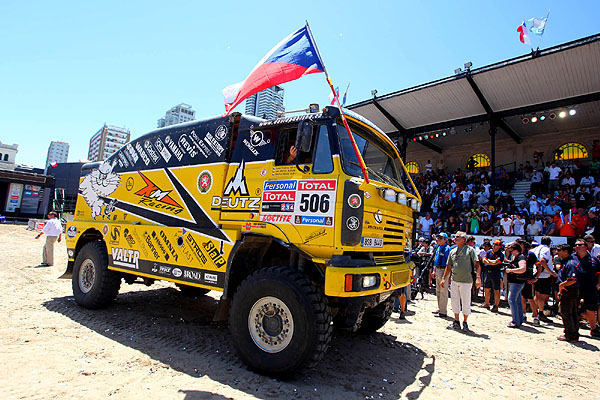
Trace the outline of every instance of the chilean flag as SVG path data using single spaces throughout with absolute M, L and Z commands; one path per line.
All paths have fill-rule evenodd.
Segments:
M 297 79 L 308 74 L 325 72 L 325 69 L 307 24 L 285 38 L 272 49 L 262 58 L 243 82 L 230 85 L 223 89 L 226 113 L 222 116 L 227 115 L 238 105 L 247 98 L 256 93 L 267 88 Z
M 520 41 L 525 44 L 531 47 L 532 45 L 531 41 L 530 40 L 527 28 L 524 19 L 522 23 L 517 29 L 517 30 L 520 34 Z

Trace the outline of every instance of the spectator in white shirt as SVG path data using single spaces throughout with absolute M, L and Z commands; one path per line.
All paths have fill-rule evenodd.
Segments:
M 556 165 L 556 162 L 552 162 L 551 166 L 548 171 L 549 173 L 549 183 L 548 187 L 549 191 L 553 192 L 558 186 L 559 184 L 559 180 L 562 172 L 561 168 Z
M 558 277 L 553 266 L 553 259 L 549 247 L 552 243 L 551 238 L 547 236 L 543 236 L 540 240 L 541 244 L 533 249 L 538 261 L 536 264 L 537 269 L 536 274 L 537 279 L 534 284 L 535 292 L 534 298 L 538 308 L 539 320 L 546 322 L 552 322 L 549 318 L 544 315 L 544 307 L 551 293 L 552 285 L 552 277 Z
M 540 203 L 537 199 L 536 195 L 532 195 L 529 202 L 529 209 L 530 215 L 535 215 L 535 214 L 540 212 Z
M 524 236 L 525 234 L 525 228 L 526 220 L 522 218 L 522 216 L 518 213 L 514 216 L 513 221 L 513 234 L 517 236 Z
M 46 234 L 46 241 L 43 248 L 43 258 L 41 266 L 53 266 L 53 261 L 54 244 L 56 241 L 60 242 L 62 233 L 62 225 L 55 212 L 52 211 L 47 214 L 49 219 L 44 226 L 43 230 L 36 237 L 37 240 L 44 234 Z
M 587 185 L 589 186 L 593 186 L 595 182 L 594 178 L 590 175 L 589 174 L 581 178 L 580 183 L 581 186 Z
M 569 174 L 568 172 L 562 180 L 561 184 L 564 186 L 566 185 L 575 186 L 575 179 L 571 176 L 570 172 Z
M 508 218 L 508 214 L 505 213 L 500 221 L 500 224 L 502 228 L 502 230 L 501 234 L 504 235 L 511 235 L 513 230 L 512 231 L 513 224 L 512 219 Z
M 421 235 L 428 239 L 432 238 L 431 237 L 431 230 L 435 222 L 431 217 L 431 213 L 427 213 L 425 217 L 421 218 L 420 223 L 419 231 Z

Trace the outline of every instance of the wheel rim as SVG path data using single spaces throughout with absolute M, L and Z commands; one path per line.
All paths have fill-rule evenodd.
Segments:
M 270 353 L 276 353 L 285 349 L 291 341 L 294 331 L 294 324 L 291 312 L 285 303 L 279 299 L 274 297 L 263 297 L 254 303 L 250 311 L 248 319 L 248 328 L 251 336 L 255 344 L 264 351 Z
M 93 261 L 88 258 L 83 261 L 79 270 L 78 278 L 79 286 L 80 290 L 84 293 L 88 293 L 92 288 L 94 284 L 95 278 L 95 266 Z

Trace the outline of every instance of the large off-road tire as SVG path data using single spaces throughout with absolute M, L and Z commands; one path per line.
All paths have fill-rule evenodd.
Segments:
M 280 266 L 265 268 L 254 273 L 243 281 L 235 293 L 231 304 L 229 323 L 234 343 L 241 359 L 249 366 L 258 372 L 277 377 L 285 377 L 302 368 L 315 366 L 321 359 L 329 346 L 332 332 L 331 313 L 325 297 L 321 290 L 314 286 L 305 275 L 289 268 Z
M 364 334 L 369 334 L 374 332 L 384 326 L 391 316 L 393 310 L 394 298 L 390 296 L 389 298 L 376 306 L 376 307 L 365 310 L 360 327 L 359 326 L 358 332 Z
M 192 286 L 180 284 L 176 284 L 181 294 L 182 295 L 188 297 L 200 297 L 205 295 L 209 293 L 211 289 L 208 289 Z
M 121 282 L 121 275 L 116 272 L 108 270 L 108 258 L 106 246 L 104 242 L 97 241 L 88 243 L 81 249 L 76 258 L 73 269 L 72 282 L 73 293 L 76 301 L 80 306 L 90 309 L 99 309 L 107 306 L 114 300 L 118 293 Z

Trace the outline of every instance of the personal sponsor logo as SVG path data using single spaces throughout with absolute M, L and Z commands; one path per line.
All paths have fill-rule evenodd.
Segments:
M 150 163 L 150 159 L 142 147 L 142 145 L 138 142 L 136 142 L 135 147 L 139 155 L 142 159 L 145 165 L 148 166 Z
M 208 241 L 203 243 L 203 246 L 209 256 L 213 262 L 217 267 L 218 268 L 224 267 L 226 265 L 226 261 L 225 260 L 221 255 L 216 247 L 212 241 Z
M 326 230 L 325 228 L 321 228 L 317 230 L 312 232 L 307 236 L 304 239 L 304 244 L 306 244 L 314 240 L 322 237 L 326 235 Z
M 220 157 L 224 151 L 224 148 L 210 132 L 207 132 L 204 138 L 204 139 L 210 148 Z
M 377 224 L 381 224 L 383 220 L 383 216 L 381 211 L 379 209 L 374 215 L 374 219 Z
M 348 204 L 350 207 L 355 209 L 360 207 L 362 202 L 361 197 L 357 194 L 351 194 L 348 198 Z
M 198 153 L 197 149 L 188 141 L 187 135 L 183 134 L 179 137 L 178 142 L 179 146 L 185 150 L 189 155 L 190 157 L 194 158 Z
M 172 154 L 176 157 L 178 161 L 181 161 L 183 157 L 183 152 L 179 146 L 170 136 L 166 136 L 165 139 L 165 143 Z
M 170 196 L 171 190 L 165 191 L 161 189 L 148 178 L 142 172 L 138 171 L 139 174 L 145 182 L 146 186 L 134 193 L 142 197 L 138 203 L 149 207 L 159 209 L 177 214 L 183 211 L 183 207 Z
M 144 148 L 150 157 L 153 163 L 157 164 L 160 159 L 160 157 L 157 152 L 156 150 L 150 141 L 146 140 L 143 145 Z
M 349 230 L 354 231 L 355 231 L 360 227 L 360 223 L 359 219 L 355 216 L 350 216 L 346 221 L 346 226 Z
M 130 249 L 117 247 L 113 247 L 111 250 L 113 261 L 113 265 L 118 266 L 124 267 L 132 269 L 139 269 L 138 261 L 140 255 L 139 251 Z
M 316 216 L 306 216 L 296 215 L 294 222 L 297 225 L 319 225 L 332 226 L 332 217 Z
M 264 184 L 264 191 L 296 191 L 298 181 L 294 180 L 283 180 L 281 181 L 266 181 Z
M 120 226 L 113 225 L 111 231 L 110 229 L 109 243 L 113 245 L 118 245 L 120 241 L 121 230 Z
M 197 184 L 199 192 L 203 194 L 209 192 L 212 186 L 213 179 L 212 176 L 211 172 L 207 170 L 203 170 L 200 174 L 198 178 Z
M 72 239 L 72 238 L 76 237 L 77 233 L 77 227 L 74 225 L 72 225 L 68 228 L 67 233 L 67 237 Z
M 216 128 L 215 133 L 215 138 L 219 141 L 221 141 L 226 138 L 228 131 L 228 127 L 225 125 L 220 125 Z
M 166 162 L 168 163 L 172 157 L 171 154 L 164 144 L 161 140 L 160 138 L 156 138 L 155 145 L 158 150 L 159 153 L 165 161 Z

